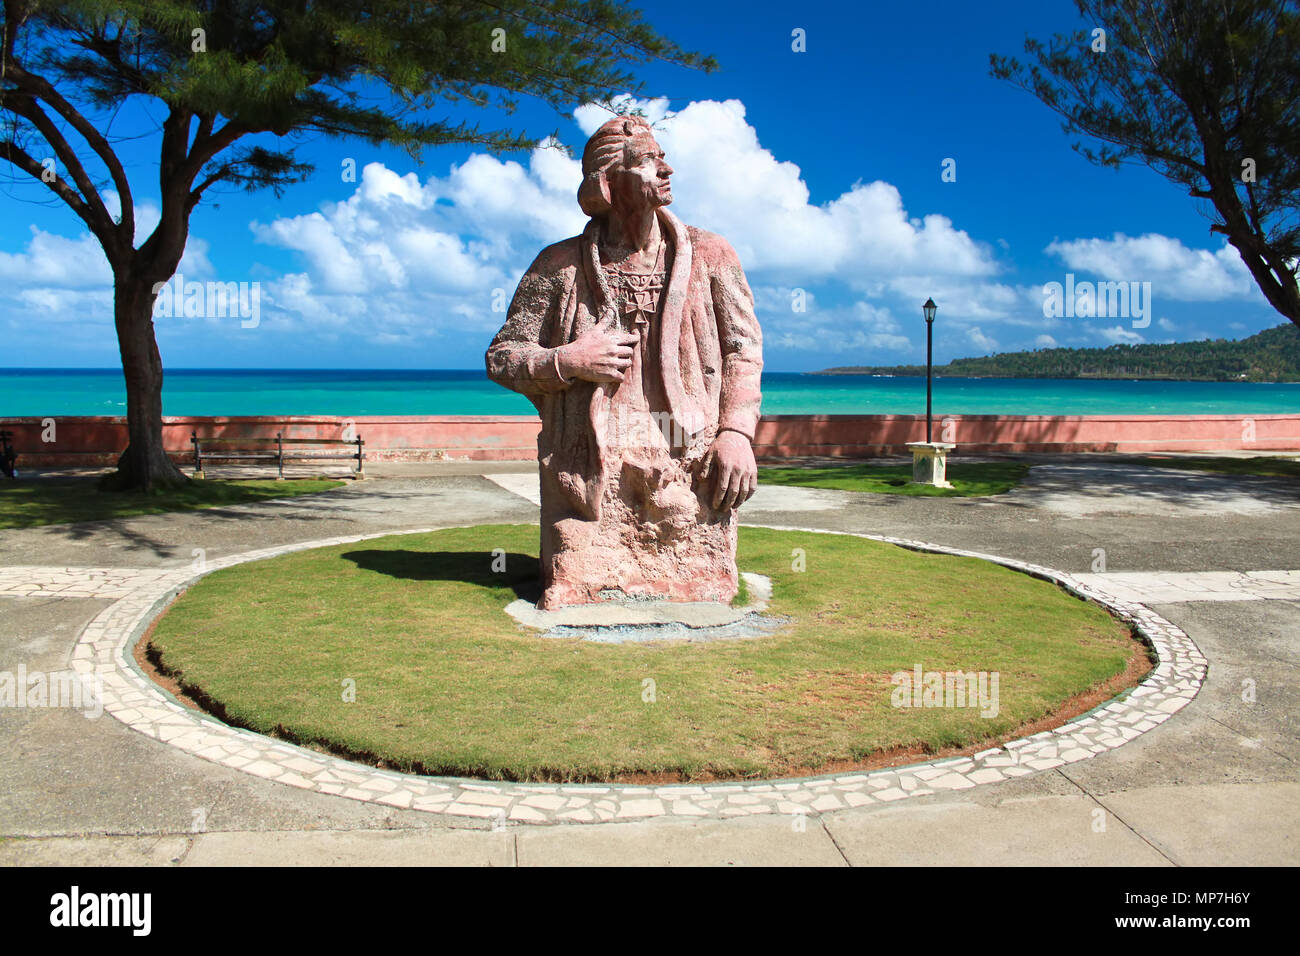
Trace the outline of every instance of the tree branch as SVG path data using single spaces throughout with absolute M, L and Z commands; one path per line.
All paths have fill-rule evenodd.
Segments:
M 24 95 L 20 95 L 18 104 L 13 102 L 13 95 L 6 98 L 6 108 L 13 113 L 29 121 L 44 138 L 68 171 L 76 185 L 88 223 L 93 224 L 95 233 L 107 247 L 119 245 L 119 233 L 108 212 L 99 193 L 84 168 L 79 157 L 49 118 L 34 100 Z M 38 167 L 37 178 L 44 180 L 44 167 Z
M 187 206 L 190 210 L 200 201 L 207 188 L 227 178 L 231 170 L 230 164 L 223 164 L 212 174 L 190 192 L 187 202 Z
M 118 157 L 105 137 L 68 101 L 45 79 L 27 71 L 10 57 L 5 62 L 7 79 L 36 99 L 44 100 L 80 135 L 105 164 L 113 180 L 120 199 L 122 224 L 128 244 L 134 240 L 134 205 L 130 184 Z
M 199 132 L 181 167 L 188 173 L 187 186 L 194 180 L 205 165 L 220 152 L 234 143 L 242 136 L 261 131 L 250 128 L 231 120 L 215 132 L 210 132 L 214 122 L 210 119 L 201 119 Z M 209 132 L 204 136 L 204 122 Z
M 100 241 L 111 261 L 118 249 L 111 234 L 105 234 L 103 221 L 97 221 L 91 209 L 76 190 L 56 174 L 52 181 L 44 177 L 45 167 L 10 138 L 0 142 L 0 156 L 45 185 L 77 215 Z

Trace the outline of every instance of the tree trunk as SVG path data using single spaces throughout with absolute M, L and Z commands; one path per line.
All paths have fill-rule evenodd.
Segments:
M 1212 226 L 1211 231 L 1223 233 L 1231 245 L 1235 248 L 1259 289 L 1271 306 L 1281 315 L 1300 327 L 1300 290 L 1281 257 L 1269 244 L 1267 237 L 1259 234 L 1249 225 L 1239 203 L 1235 205 L 1226 200 L 1214 202 L 1225 224 Z M 1231 200 L 1237 200 L 1234 193 Z
M 184 484 L 188 479 L 169 459 L 164 449 L 162 434 L 162 398 L 163 370 L 153 325 L 153 295 L 151 285 L 134 275 L 115 275 L 114 296 L 115 323 L 125 380 L 127 399 L 128 446 L 119 459 L 117 473 L 109 478 L 109 485 L 125 490 L 152 491 L 159 488 Z

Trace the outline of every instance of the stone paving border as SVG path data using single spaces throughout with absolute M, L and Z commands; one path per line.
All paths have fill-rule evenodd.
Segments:
M 807 528 L 761 525 L 778 530 L 860 537 L 920 551 L 981 558 L 1058 584 L 1075 595 L 1101 604 L 1136 630 L 1158 657 L 1154 671 L 1128 694 L 1059 727 L 974 754 L 903 767 L 798 779 L 663 786 L 499 783 L 470 779 L 425 777 L 373 768 L 231 727 L 185 707 L 137 670 L 131 654 L 135 642 L 183 588 L 213 570 L 293 552 L 404 534 L 428 533 L 443 528 L 427 528 L 325 539 L 247 552 L 208 562 L 202 570 L 190 567 L 138 577 L 130 592 L 90 621 L 73 649 L 71 667 L 80 673 L 99 676 L 104 710 L 133 729 L 203 759 L 301 789 L 402 808 L 444 814 L 472 826 L 474 817 L 498 827 L 511 823 L 585 823 L 658 817 L 721 818 L 769 813 L 809 815 L 975 786 L 1055 768 L 1113 749 L 1157 726 L 1189 703 L 1203 683 L 1208 663 L 1188 635 L 1143 605 L 1119 600 L 1062 572 L 1020 561 L 898 538 Z

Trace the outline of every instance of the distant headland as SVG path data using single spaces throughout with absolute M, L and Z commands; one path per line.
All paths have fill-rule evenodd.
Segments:
M 1052 348 L 959 359 L 933 368 L 936 376 L 974 378 L 1140 379 L 1203 381 L 1300 382 L 1300 327 L 1289 322 L 1240 340 L 1222 339 L 1163 344 L 1118 344 L 1103 348 Z M 870 375 L 925 376 L 925 365 L 834 367 L 813 374 L 827 375 Z

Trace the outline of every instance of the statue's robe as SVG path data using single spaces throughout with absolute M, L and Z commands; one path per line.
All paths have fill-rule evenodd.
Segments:
M 587 603 L 622 594 L 683 600 L 730 600 L 736 592 L 734 509 L 712 509 L 713 475 L 702 481 L 698 466 L 719 429 L 733 430 L 753 440 L 760 410 L 761 336 L 751 293 L 735 252 L 723 237 L 683 224 L 665 208 L 657 210 L 666 245 L 667 280 L 636 356 L 637 383 L 598 383 L 560 378 L 554 352 L 596 324 L 617 329 L 624 320 L 601 275 L 597 250 L 599 223 L 591 221 L 583 234 L 545 248 L 521 280 L 503 326 L 486 353 L 487 372 L 491 379 L 530 398 L 543 422 L 538 441 L 542 510 L 542 608 Z M 627 444 L 627 414 L 648 413 L 662 428 L 666 441 Z

